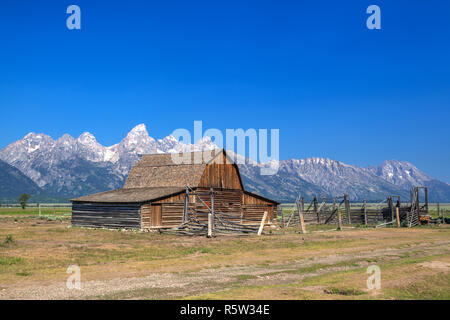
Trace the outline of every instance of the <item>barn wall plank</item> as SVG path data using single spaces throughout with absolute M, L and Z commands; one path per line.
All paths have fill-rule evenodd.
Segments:
M 71 221 L 73 226 L 88 227 L 120 228 L 128 228 L 139 229 L 141 224 L 140 217 L 140 204 L 107 203 L 80 203 L 74 202 L 72 205 L 72 217 Z

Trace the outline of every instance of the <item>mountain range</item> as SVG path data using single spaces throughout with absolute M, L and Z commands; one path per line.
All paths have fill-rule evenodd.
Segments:
M 117 144 L 107 147 L 101 145 L 91 133 L 85 132 L 76 139 L 67 134 L 54 141 L 49 135 L 32 133 L 0 150 L 0 199 L 13 198 L 23 191 L 35 195 L 46 195 L 65 199 L 122 187 L 130 170 L 141 154 L 154 153 L 166 153 L 207 150 L 218 148 L 208 136 L 193 144 L 184 144 L 171 135 L 159 140 L 150 137 L 145 125 L 141 124 L 131 130 L 123 140 Z M 310 158 L 282 160 L 278 162 L 279 169 L 276 175 L 260 175 L 260 168 L 268 164 L 259 164 L 249 160 L 239 166 L 244 185 L 249 190 L 267 197 L 283 201 L 293 201 L 299 192 L 308 199 L 316 195 L 330 198 L 347 193 L 352 200 L 381 200 L 392 194 L 399 195 L 408 200 L 412 186 L 428 186 L 430 201 L 450 202 L 450 185 L 426 175 L 409 162 L 392 160 L 385 161 L 380 166 L 364 168 L 325 158 Z

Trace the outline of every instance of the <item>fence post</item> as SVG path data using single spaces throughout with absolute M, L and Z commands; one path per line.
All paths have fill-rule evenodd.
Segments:
M 367 203 L 365 199 L 363 201 L 364 218 L 364 224 L 366 225 L 368 224 L 367 215 Z
M 415 187 L 416 191 L 416 199 L 417 215 L 418 222 L 419 224 L 421 214 L 420 213 L 420 205 L 419 188 L 417 187 Z
M 184 202 L 183 217 L 183 221 L 182 221 L 184 224 L 187 220 L 188 202 L 189 196 L 189 192 L 187 187 L 186 186 L 186 190 Z
M 212 229 L 214 229 L 215 224 L 215 220 L 214 203 L 214 192 L 213 188 L 210 189 L 211 197 L 211 207 L 212 223 Z
M 400 228 L 400 220 L 399 211 L 399 207 L 396 207 L 396 213 L 397 227 Z
M 210 211 L 208 214 L 208 224 L 207 237 L 210 238 L 212 237 L 212 215 Z
M 333 201 L 333 209 L 332 214 L 335 214 L 336 208 L 336 198 L 334 198 Z
M 407 226 L 409 226 L 410 218 L 410 210 L 409 208 L 406 212 L 406 218 Z M 411 202 L 411 209 L 413 205 Z
M 342 230 L 342 226 L 341 213 L 339 204 L 337 208 L 338 218 L 338 228 L 336 229 L 341 230 Z
M 299 217 L 299 221 L 301 229 L 301 231 L 303 234 L 306 233 L 306 230 L 303 215 L 303 206 L 302 202 L 299 202 L 298 198 L 296 202 L 296 203 L 298 211 Z
M 315 196 L 313 201 L 314 211 L 315 215 L 316 213 L 317 219 L 317 223 L 320 223 L 320 219 L 318 209 L 318 200 L 317 196 Z
M 41 208 L 40 203 L 38 203 L 39 217 L 41 216 Z
M 258 232 L 258 236 L 260 236 L 262 233 L 264 227 L 265 221 L 267 217 L 268 212 L 266 211 L 264 211 L 263 218 L 262 218 Z
M 345 201 L 344 201 L 346 209 L 348 224 L 351 224 L 351 216 L 350 203 L 349 198 L 347 194 L 345 194 L 344 197 Z
M 395 218 L 394 217 L 394 212 L 393 199 L 391 195 L 388 199 L 389 209 L 390 207 L 391 213 L 391 221 L 393 222 Z
M 321 208 L 319 212 L 319 219 L 321 215 L 322 217 L 323 215 L 324 209 L 326 209 L 326 198 L 324 195 L 322 198 L 322 203 Z M 320 224 L 320 219 L 319 222 Z

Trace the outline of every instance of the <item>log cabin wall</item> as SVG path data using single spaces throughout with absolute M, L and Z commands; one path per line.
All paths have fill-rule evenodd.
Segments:
M 72 215 L 71 222 L 73 226 L 88 227 L 119 228 L 129 228 L 138 229 L 141 227 L 140 223 L 140 204 L 134 203 L 92 203 L 74 202 L 72 206 Z

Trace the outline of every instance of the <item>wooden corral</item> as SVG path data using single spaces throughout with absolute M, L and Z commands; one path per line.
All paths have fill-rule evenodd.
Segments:
M 216 211 L 232 216 L 232 220 L 242 224 L 255 225 L 259 224 L 265 212 L 269 213 L 266 222 L 272 224 L 276 223 L 277 202 L 249 192 L 244 189 L 237 165 L 227 155 L 223 149 L 213 151 L 179 154 L 180 158 L 184 158 L 183 163 L 174 162 L 171 154 L 161 154 L 143 155 L 141 160 L 133 167 L 123 189 L 110 191 L 73 199 L 72 222 L 73 226 L 120 228 L 134 228 L 144 230 L 175 228 L 182 223 L 185 207 L 198 213 L 207 212 L 211 204 L 211 198 L 209 194 L 212 190 L 214 194 L 214 207 Z M 199 196 L 187 195 L 187 187 L 198 192 Z
M 414 187 L 411 191 L 411 203 L 402 204 L 400 196 L 392 195 L 374 206 L 369 207 L 364 199 L 363 205 L 351 205 L 348 195 L 334 198 L 332 204 L 323 197 L 320 203 L 317 196 L 308 204 L 305 205 L 304 198 L 299 196 L 294 205 L 278 205 L 278 215 L 281 216 L 281 225 L 284 227 L 295 225 L 301 225 L 299 217 L 303 217 L 305 223 L 331 224 L 337 224 L 339 229 L 342 224 L 353 224 L 378 226 L 382 225 L 394 225 L 399 226 L 404 225 L 410 227 L 418 224 L 422 221 L 429 221 L 425 218 L 428 214 L 428 191 L 426 187 Z M 423 189 L 425 201 L 422 205 L 419 200 L 419 190 Z

